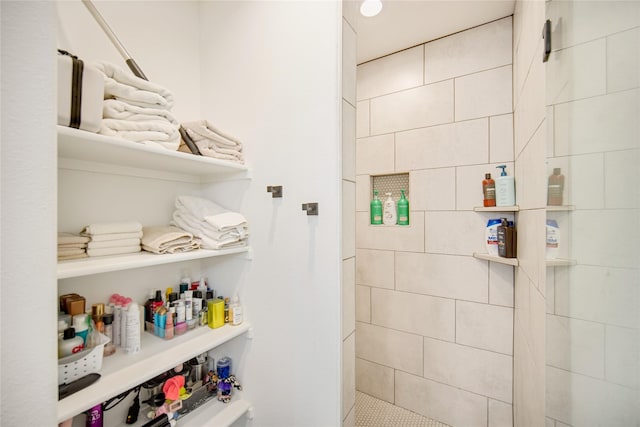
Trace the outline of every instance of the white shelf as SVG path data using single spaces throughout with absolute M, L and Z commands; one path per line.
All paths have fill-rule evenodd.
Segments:
M 574 211 L 575 209 L 575 205 L 562 205 L 560 206 L 547 206 L 546 209 L 548 211 Z
M 241 253 L 250 251 L 249 246 L 218 250 L 211 250 L 201 249 L 183 253 L 159 255 L 144 251 L 132 254 L 96 257 L 91 257 L 75 260 L 60 261 L 57 266 L 57 278 L 62 279 L 85 276 L 93 274 L 125 270 L 191 260 L 215 257 Z
M 132 168 L 184 175 L 198 178 L 199 180 L 210 179 L 214 177 L 229 177 L 236 174 L 245 174 L 248 170 L 247 166 L 228 161 L 171 150 L 142 144 L 119 138 L 111 137 L 62 126 L 58 126 L 58 158 L 63 159 L 71 159 L 77 161 L 111 165 L 116 168 Z
M 480 259 L 504 264 L 514 266 L 518 266 L 519 262 L 517 258 L 507 258 L 496 256 L 491 255 L 484 253 L 473 253 L 473 257 Z
M 515 212 L 519 211 L 519 206 L 517 205 L 513 205 L 515 206 L 506 206 L 486 207 L 482 206 L 474 207 L 473 211 L 482 212 Z
M 90 386 L 58 402 L 57 409 L 57 421 L 61 422 L 76 415 L 89 408 L 164 372 L 180 363 L 243 334 L 249 331 L 251 324 L 245 321 L 239 326 L 226 325 L 217 329 L 211 329 L 207 326 L 201 327 L 169 340 L 163 340 L 146 332 L 142 334 L 141 345 L 142 350 L 137 354 L 126 355 L 119 347 L 116 354 L 104 358 L 100 379 Z
M 177 425 L 180 427 L 227 427 L 231 425 L 242 416 L 248 412 L 252 407 L 250 402 L 241 398 L 237 400 L 237 392 L 234 390 L 232 399 L 230 403 L 225 404 L 216 400 L 210 401 L 179 419 Z
M 572 259 L 563 259 L 557 258 L 559 259 L 547 259 L 545 264 L 549 267 L 566 266 L 572 266 L 577 264 L 577 261 Z

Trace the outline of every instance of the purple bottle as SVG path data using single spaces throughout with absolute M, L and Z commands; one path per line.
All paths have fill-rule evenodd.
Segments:
M 86 421 L 86 427 L 103 427 L 103 416 L 102 405 L 101 403 L 89 409 L 86 413 L 87 416 Z

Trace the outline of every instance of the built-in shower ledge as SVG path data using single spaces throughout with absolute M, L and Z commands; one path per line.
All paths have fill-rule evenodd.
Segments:
M 514 266 L 518 266 L 519 262 L 517 258 L 507 258 L 491 255 L 484 253 L 473 253 L 473 256 L 476 258 L 493 262 Z

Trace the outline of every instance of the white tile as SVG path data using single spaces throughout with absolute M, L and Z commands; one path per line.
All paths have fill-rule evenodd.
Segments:
M 395 386 L 397 405 L 428 417 L 453 426 L 478 427 L 487 427 L 487 398 L 479 395 L 403 372 L 397 371 Z
M 395 147 L 393 134 L 389 134 L 356 139 L 356 172 L 358 175 L 365 174 L 382 174 L 394 171 L 394 155 Z
M 356 325 L 356 355 L 360 358 L 417 375 L 422 375 L 423 367 L 423 350 L 422 346 L 423 338 L 420 336 L 373 325 L 358 322 Z
M 448 342 L 425 338 L 424 343 L 424 377 L 446 384 L 510 403 L 512 398 L 512 357 L 496 353 Z
M 546 310 L 547 314 L 555 314 L 555 268 L 548 268 L 546 276 L 546 295 L 545 293 Z
M 361 212 L 365 211 L 368 215 L 369 213 L 371 197 L 371 179 L 370 175 L 356 175 L 356 211 Z
M 370 100 L 358 102 L 356 108 L 356 137 L 359 138 L 370 136 Z
M 490 122 L 489 126 L 490 130 L 490 137 L 489 142 L 490 146 L 489 155 L 489 162 L 493 163 L 498 162 L 504 163 L 514 161 L 514 147 L 513 114 L 507 114 L 490 117 Z
M 356 1 L 347 0 L 342 2 L 342 15 L 344 20 L 357 32 L 357 25 L 359 13 L 359 3 Z
M 556 269 L 555 287 L 556 291 L 556 313 L 563 316 L 606 323 L 619 326 L 636 327 L 640 322 L 640 290 L 637 285 L 638 281 L 638 270 L 577 265 L 567 269 Z
M 421 45 L 382 58 L 359 65 L 357 70 L 358 76 L 357 95 L 359 100 L 371 98 L 423 85 L 423 47 Z
M 620 150 L 637 148 L 638 134 L 637 119 L 640 115 L 640 88 L 628 91 L 615 93 L 604 96 L 587 99 L 556 105 L 554 122 L 555 128 L 555 155 L 567 155 Z
M 461 166 L 456 168 L 456 210 L 473 210 L 474 207 L 483 206 L 483 197 L 482 182 L 485 178 L 485 173 L 490 173 L 494 180 L 500 175 L 500 169 L 496 169 L 497 163 L 487 164 L 468 166 Z M 514 168 L 514 162 L 507 163 L 499 163 L 507 166 L 507 173 L 511 174 Z
M 414 293 L 473 301 L 488 302 L 487 263 L 471 257 L 446 255 L 396 252 L 396 289 Z
M 356 283 L 369 286 L 394 289 L 394 251 L 389 251 L 362 249 L 358 249 L 356 253 Z
M 545 414 L 545 373 L 544 361 L 539 364 L 534 361 L 534 357 L 530 352 L 528 346 L 519 333 L 515 333 L 516 345 L 516 350 L 514 360 L 514 395 L 513 399 L 514 403 L 514 425 L 523 426 L 540 426 L 544 424 Z
M 606 374 L 606 380 L 612 382 L 636 389 L 640 386 L 639 382 L 640 364 L 640 344 L 638 338 L 638 329 L 624 328 L 608 325 L 606 327 L 606 351 L 605 356 L 606 366 L 605 370 Z
M 556 427 L 556 425 L 555 420 L 552 419 L 548 417 L 546 417 L 545 420 L 545 427 Z
M 347 181 L 342 181 L 342 259 L 353 257 L 355 256 L 355 217 L 356 213 L 355 208 L 355 183 Z
M 513 267 L 499 263 L 489 262 L 489 303 L 491 304 L 512 307 L 514 306 L 514 282 Z
M 606 44 L 605 39 L 599 39 L 591 42 L 560 50 L 555 50 L 546 64 L 546 101 L 548 105 L 599 95 L 606 93 Z
M 551 175 L 554 168 L 561 168 L 561 172 L 565 177 L 565 189 L 563 197 L 563 204 L 578 206 L 581 209 L 602 209 L 604 206 L 604 188 L 605 184 L 604 167 L 605 162 L 603 153 L 579 155 L 566 157 L 550 158 L 547 162 L 547 174 Z
M 347 415 L 344 419 L 342 423 L 342 427 L 356 427 L 356 420 L 355 415 L 356 411 L 355 406 L 354 406 Z
M 489 116 L 511 113 L 513 112 L 512 100 L 512 66 L 506 66 L 458 78 L 455 79 L 455 120 L 457 121 Z
M 424 212 L 410 211 L 411 222 L 411 226 L 399 226 L 369 225 L 370 219 L 368 212 L 358 212 L 356 215 L 356 247 L 362 249 L 372 249 L 406 251 L 413 252 L 424 252 Z
M 516 158 L 528 142 L 544 121 L 546 113 L 545 102 L 545 69 L 543 63 L 535 58 L 540 58 L 542 54 L 542 41 L 541 39 L 534 59 L 531 60 L 531 67 L 528 71 L 518 101 L 514 109 L 514 154 Z
M 526 273 L 529 278 L 536 284 L 540 283 L 546 274 L 546 270 L 544 262 L 546 247 L 546 211 L 540 210 L 528 210 L 520 211 L 518 215 L 517 230 L 517 237 L 518 243 L 517 252 L 519 263 L 519 269 Z
M 480 214 L 471 211 L 443 212 L 437 212 L 426 212 L 426 252 L 430 253 L 434 253 L 458 255 L 471 255 L 475 252 L 486 252 L 485 247 L 485 228 L 489 216 L 496 217 L 496 215 Z
M 462 301 L 456 301 L 456 342 L 462 344 L 510 355 L 513 354 L 513 309 L 507 307 L 503 307 Z
M 545 20 L 545 2 L 517 2 L 516 6 L 520 13 L 516 14 L 514 18 L 514 24 L 521 23 L 514 28 L 514 36 L 518 38 L 514 42 L 514 65 L 515 69 L 514 78 L 514 91 L 519 97 L 523 90 L 523 86 L 526 78 L 529 75 L 532 65 L 537 64 L 542 65 L 540 60 L 542 52 L 540 49 L 543 43 L 541 36 L 542 26 Z M 543 96 L 544 94 L 544 86 L 539 88 Z M 522 19 L 515 19 L 519 16 Z
M 373 135 L 419 128 L 452 122 L 454 115 L 453 81 L 449 80 L 399 92 L 372 99 L 370 105 L 371 134 Z
M 442 168 L 438 169 L 415 170 L 410 173 L 411 201 L 412 210 L 455 210 L 455 168 Z
M 356 378 L 357 390 L 390 403 L 394 403 L 394 369 L 386 366 L 367 361 L 367 360 L 356 358 Z
M 355 334 L 351 334 L 343 343 L 342 360 L 342 418 L 344 419 L 355 405 L 356 378 L 355 353 Z
M 624 90 L 634 88 L 640 86 L 640 29 L 636 29 L 608 36 L 607 41 L 607 88 L 610 92 Z
M 356 285 L 355 290 L 355 296 L 356 300 L 355 313 L 356 321 L 370 323 L 371 321 L 371 310 L 370 287 L 364 286 Z
M 555 155 L 554 132 L 554 127 L 553 123 L 554 117 L 554 106 L 547 106 L 545 110 L 546 112 L 545 117 L 545 121 L 544 126 L 546 131 L 547 151 L 547 157 L 551 157 Z
M 356 54 L 357 38 L 355 33 L 349 24 L 344 19 L 342 22 L 342 97 L 352 105 L 356 105 L 356 64 L 357 66 Z
M 356 176 L 355 172 L 356 158 L 356 111 L 354 107 L 343 100 L 342 105 L 342 179 L 354 181 Z
M 620 426 L 633 426 L 640 424 L 640 413 L 637 409 L 637 390 L 623 387 L 597 379 L 569 372 L 552 367 L 547 367 L 547 373 L 546 377 L 547 391 L 546 407 L 548 416 L 572 426 L 585 425 Z
M 454 341 L 455 305 L 454 300 L 402 292 L 373 288 L 371 288 L 371 320 L 372 324 L 420 335 L 432 337 L 450 341 Z
M 355 286 L 355 258 L 350 258 L 342 261 L 342 336 L 343 340 L 355 330 L 355 309 L 356 305 Z
M 510 64 L 512 59 L 512 21 L 511 16 L 503 19 L 477 27 L 430 42 L 425 45 L 425 82 L 429 83 Z
M 604 324 L 552 315 L 547 315 L 546 328 L 546 361 L 548 365 L 598 378 L 604 378 L 604 349 L 605 341 Z
M 515 183 L 516 201 L 521 209 L 530 209 L 547 207 L 547 194 L 548 176 L 545 165 L 546 153 L 545 129 L 542 125 L 534 134 L 529 142 L 520 153 L 515 165 Z M 513 174 L 513 171 L 506 170 L 509 175 Z
M 604 183 L 605 207 L 609 209 L 618 209 L 625 208 L 637 210 L 640 206 L 640 174 L 638 166 L 640 163 L 640 150 L 632 150 L 604 153 Z
M 488 427 L 513 427 L 513 408 L 511 404 L 508 404 L 491 399 L 489 399 L 489 420 Z
M 488 119 L 480 119 L 432 127 L 396 133 L 396 165 L 399 170 L 410 170 L 470 165 L 488 162 Z

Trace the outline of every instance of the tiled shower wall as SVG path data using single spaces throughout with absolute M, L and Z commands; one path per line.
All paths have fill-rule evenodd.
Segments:
M 497 175 L 496 164 L 507 164 L 510 176 L 514 171 L 513 106 L 512 99 L 512 17 L 506 18 L 409 49 L 358 66 L 357 88 L 356 197 L 356 387 L 363 392 L 454 426 L 508 426 L 512 424 L 513 268 L 472 258 L 472 252 L 483 252 L 486 220 L 497 215 L 474 212 L 472 207 L 482 205 L 481 182 L 486 172 Z M 370 176 L 404 172 L 410 175 L 411 226 L 369 226 Z

